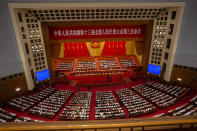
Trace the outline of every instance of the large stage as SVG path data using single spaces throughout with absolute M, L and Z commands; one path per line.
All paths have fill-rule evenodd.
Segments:
M 121 83 L 126 80 L 127 77 L 135 76 L 135 71 L 139 69 L 140 65 L 136 57 L 132 55 L 130 56 L 118 56 L 98 57 L 87 57 L 67 58 L 61 59 L 63 58 L 54 59 L 54 69 L 56 73 L 56 76 L 60 78 L 65 79 L 65 75 L 67 80 L 77 80 L 77 83 L 81 85 L 87 85 L 85 84 L 92 85 L 92 84 L 99 85 L 103 85 L 111 83 L 117 83 L 115 82 Z

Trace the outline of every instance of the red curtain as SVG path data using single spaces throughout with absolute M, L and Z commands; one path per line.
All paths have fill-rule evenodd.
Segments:
M 114 41 L 114 55 L 119 55 L 119 51 L 120 49 L 118 47 L 118 42 L 116 41 Z
M 82 44 L 82 49 L 83 47 L 82 51 L 84 52 L 83 55 L 86 56 L 90 56 L 90 55 L 85 42 L 83 43 Z
M 107 56 L 106 52 L 107 53 L 106 51 L 108 47 L 108 42 L 105 42 L 102 53 L 100 54 L 103 56 Z
M 67 56 L 68 56 L 68 44 L 66 43 L 64 43 L 64 57 Z
M 90 56 L 90 55 L 85 42 L 81 43 L 64 43 L 64 57 L 81 57 Z
M 122 41 L 122 54 L 120 55 L 126 55 L 126 41 Z
M 103 49 L 102 56 L 111 56 L 122 55 L 126 55 L 126 41 L 111 41 L 109 42 L 105 42 L 105 44 Z
M 88 49 L 85 42 L 81 42 L 83 43 L 64 43 L 64 56 L 67 57 L 85 57 L 90 56 Z M 122 55 L 126 55 L 126 41 L 109 41 L 111 42 L 106 41 L 104 45 L 104 47 L 102 52 L 102 56 L 111 56 Z
M 119 52 L 118 50 L 118 55 L 122 55 L 122 41 L 118 41 L 118 46 Z
M 70 43 L 69 46 L 69 56 L 72 57 L 73 55 L 73 43 Z

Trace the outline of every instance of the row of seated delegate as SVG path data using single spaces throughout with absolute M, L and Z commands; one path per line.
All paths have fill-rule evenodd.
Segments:
M 126 68 L 113 67 L 111 68 L 107 68 L 95 69 L 97 68 L 91 69 L 86 70 L 88 69 L 80 69 L 75 71 L 71 71 L 71 73 L 80 73 L 89 71 L 90 72 L 99 72 L 112 71 L 119 71 L 126 70 Z
M 61 62 L 60 64 L 59 62 L 57 69 L 60 70 L 72 70 L 73 68 L 73 62 Z
M 115 94 L 116 93 L 120 101 L 119 104 L 115 97 L 116 95 L 109 91 L 96 92 L 95 115 L 95 119 L 114 119 L 125 118 L 126 116 L 121 106 L 122 104 L 126 108 L 128 112 L 130 117 L 135 117 L 156 111 L 157 107 L 163 108 L 173 105 L 179 99 L 172 94 L 162 90 L 167 88 L 158 89 L 156 84 L 150 82 L 145 84 L 141 84 L 131 88 L 129 83 L 124 89 L 116 90 Z M 35 93 L 15 98 L 8 102 L 11 107 L 20 111 L 25 111 L 29 109 L 30 114 L 46 118 L 54 118 L 63 106 L 66 106 L 60 114 L 59 119 L 64 120 L 85 120 L 89 119 L 90 111 L 90 107 L 95 105 L 93 104 L 91 105 L 92 96 L 92 92 L 77 92 L 68 104 L 67 106 L 65 104 L 72 95 L 72 91 L 64 90 L 56 90 L 51 87 L 49 87 Z M 187 103 L 168 112 L 169 115 L 175 116 L 196 115 L 197 111 L 197 94 Z M 0 121 L 4 122 L 9 121 L 13 121 L 13 117 L 15 119 L 16 115 L 12 114 L 10 117 L 10 113 L 0 108 Z M 31 121 L 31 119 L 27 118 L 20 118 L 15 121 Z M 107 82 L 107 76 L 103 77 L 97 77 L 91 80 L 95 81 L 101 78 L 105 79 Z M 89 77 L 85 80 L 90 81 L 90 77 Z M 179 89 L 179 87 L 175 86 L 173 88 Z M 159 113 L 158 115 L 154 117 L 160 117 Z M 161 84 L 157 85 L 160 86 Z
M 154 117 L 162 117 L 166 116 L 165 113 L 161 113 L 159 114 L 152 116 Z
M 137 66 L 134 60 L 130 59 L 120 59 L 120 62 L 123 67 L 127 68 L 135 66 Z
M 44 122 L 39 120 L 38 120 L 27 117 L 21 117 L 23 116 L 17 118 L 13 121 L 16 122 Z
M 163 108 L 168 107 L 172 105 L 177 102 L 177 98 L 176 98 L 165 93 L 158 90 L 144 85 L 145 84 L 141 84 L 132 88 L 139 93 L 144 97 L 149 100 L 153 103 L 157 105 L 158 107 Z
M 99 60 L 100 68 L 108 68 L 119 67 L 116 61 L 114 60 Z
M 116 60 L 110 59 L 108 60 L 99 60 L 99 65 L 101 69 L 104 68 L 119 68 L 118 64 L 117 64 Z M 94 69 L 96 68 L 96 64 L 95 61 L 78 61 L 77 68 L 77 70 L 86 69 Z M 57 68 L 57 70 L 72 70 L 74 65 L 73 62 L 73 61 L 69 62 L 62 62 L 58 63 Z M 134 60 L 130 59 L 120 59 L 120 62 L 123 67 L 127 68 L 135 66 L 137 66 L 137 65 Z
M 88 76 L 101 75 L 109 75 L 118 74 L 122 74 L 126 71 L 122 70 L 116 70 L 112 71 L 108 70 L 109 71 L 99 71 L 85 72 L 75 73 L 75 76 Z
M 115 98 L 112 92 L 110 91 L 106 92 L 96 92 L 96 98 L 95 115 L 95 119 L 116 119 L 125 118 L 126 116 L 126 115 L 122 109 L 120 105 Z
M 57 91 L 53 94 L 41 102 L 37 105 L 35 106 L 31 109 L 28 111 L 32 114 L 38 116 L 50 118 L 54 118 L 61 108 L 66 102 L 69 98 L 71 96 L 72 92 L 67 90 L 59 90 Z
M 9 112 L 2 108 L 0 108 L 0 122 L 4 122 L 2 123 L 6 122 L 10 122 L 14 119 L 16 118 L 16 114 Z
M 90 109 L 91 100 L 92 94 L 91 92 L 77 92 L 75 96 L 74 96 L 70 102 L 64 109 L 62 113 L 60 114 L 59 119 L 62 120 L 71 120 L 75 119 L 73 120 L 85 119 L 89 119 Z
M 148 86 L 153 87 L 160 90 L 172 95 L 176 97 L 181 97 L 185 95 L 186 93 L 190 91 L 190 88 L 183 87 L 171 85 L 167 85 L 160 83 L 152 81 L 150 81 L 146 83 Z
M 124 105 L 126 107 L 130 117 L 134 117 L 143 115 L 154 112 L 156 108 L 150 103 L 141 97 L 133 91 L 127 88 L 125 89 L 117 90 L 116 92 L 120 100 Z
M 121 74 L 127 71 L 126 70 L 125 68 L 118 68 L 120 67 L 116 68 L 114 67 L 112 68 L 107 68 L 95 69 L 97 68 L 93 69 L 90 69 L 86 70 L 82 69 L 80 70 L 72 71 L 71 74 L 74 74 L 76 76 L 82 76 L 87 75 L 85 76 L 92 75 L 100 75 L 115 74 Z
M 190 102 L 197 105 L 197 95 L 191 99 Z
M 2 123 L 7 122 L 12 122 L 10 121 L 19 122 L 43 122 L 39 120 L 35 120 L 28 117 L 21 117 L 23 116 L 17 117 L 16 114 L 10 112 L 5 110 L 6 109 L 0 108 L 0 122 L 4 122 Z
M 197 105 L 194 105 L 190 103 L 187 103 L 183 105 L 176 108 L 172 110 L 168 111 L 168 114 L 172 116 L 192 116 L 197 115 Z
M 16 98 L 13 99 L 8 102 L 9 105 L 17 110 L 24 112 L 25 111 L 34 105 L 42 100 L 49 95 L 55 91 L 52 87 L 48 88 L 47 88 L 41 91 L 27 96 L 23 96 Z
M 96 64 L 95 61 L 78 61 L 77 68 L 77 70 L 82 69 L 96 68 Z

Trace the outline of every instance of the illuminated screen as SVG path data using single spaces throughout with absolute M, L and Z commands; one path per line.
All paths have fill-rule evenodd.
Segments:
M 49 70 L 47 69 L 48 70 L 39 71 L 41 72 L 36 72 L 37 81 L 39 82 L 40 81 L 45 80 L 50 78 Z
M 160 66 L 156 65 L 149 64 L 148 67 L 148 71 L 149 73 L 160 74 L 161 68 Z

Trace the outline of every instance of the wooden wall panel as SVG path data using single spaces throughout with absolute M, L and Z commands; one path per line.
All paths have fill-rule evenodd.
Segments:
M 18 96 L 23 95 L 26 93 L 27 93 L 28 89 L 27 91 L 27 85 L 26 80 L 24 74 L 20 75 L 22 76 L 17 76 L 16 78 L 12 78 L 6 77 L 6 79 L 5 80 L 0 82 L 0 88 L 1 86 L 0 95 L 0 102 L 2 102 L 6 101 L 10 98 Z M 18 92 L 16 92 L 16 88 L 18 87 L 22 89 Z
M 47 23 L 42 22 L 41 24 L 42 28 L 42 32 L 45 46 L 46 57 L 47 57 L 48 68 L 50 72 L 50 77 L 53 78 L 55 74 L 54 73 L 54 69 L 53 71 L 54 67 L 54 63 L 53 65 L 54 61 L 53 63 L 54 58 L 56 55 L 57 54 L 54 52 L 52 51 L 56 51 L 55 47 L 58 43 L 59 44 L 61 48 L 61 43 L 58 42 L 60 41 L 55 41 L 57 42 L 53 44 L 56 45 L 51 47 L 51 43 L 50 45 L 51 42 L 49 36 L 48 27 Z M 57 52 L 58 55 L 60 53 L 58 52 Z
M 49 45 L 50 49 L 51 54 L 52 52 L 52 57 L 54 58 L 58 58 L 60 54 L 61 50 L 61 44 L 51 44 Z
M 147 71 L 149 59 L 151 44 L 152 37 L 153 27 L 153 20 L 149 20 L 151 21 L 148 21 L 146 25 L 146 29 L 144 41 L 143 51 L 143 55 L 141 65 L 143 68 L 143 70 L 146 74 L 147 72 Z
M 171 77 L 171 81 L 177 82 L 181 84 L 190 86 L 192 81 L 193 77 L 197 76 L 197 72 L 195 71 L 194 71 L 187 69 L 178 69 L 174 67 L 173 66 Z M 177 78 L 181 78 L 183 80 L 181 82 L 177 81 Z
M 197 78 L 192 78 L 190 86 L 191 88 L 197 91 Z

